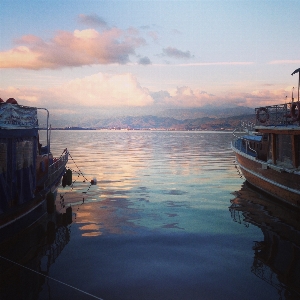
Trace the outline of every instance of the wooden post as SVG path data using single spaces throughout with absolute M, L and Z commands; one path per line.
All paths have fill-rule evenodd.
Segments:
M 272 133 L 271 135 L 272 151 L 272 158 L 273 164 L 277 165 L 276 164 L 276 151 L 277 147 L 276 146 L 276 134 Z

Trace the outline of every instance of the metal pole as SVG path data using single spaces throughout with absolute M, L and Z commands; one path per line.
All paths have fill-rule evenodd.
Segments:
M 296 69 L 291 75 L 293 75 L 297 73 L 299 73 L 298 88 L 298 103 L 300 99 L 299 98 L 300 81 L 300 68 Z
M 299 75 L 298 86 L 298 103 L 299 101 L 299 94 L 300 80 L 300 73 L 299 71 Z

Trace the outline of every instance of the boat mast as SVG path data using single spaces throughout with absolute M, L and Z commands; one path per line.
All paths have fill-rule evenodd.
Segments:
M 298 103 L 299 101 L 299 96 L 300 82 L 300 68 L 296 69 L 291 75 L 293 75 L 297 73 L 299 73 L 298 86 Z

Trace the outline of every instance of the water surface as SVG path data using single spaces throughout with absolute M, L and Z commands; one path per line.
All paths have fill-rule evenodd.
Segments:
M 58 157 L 66 146 L 72 154 L 68 165 L 73 171 L 74 186 L 59 189 L 57 208 L 73 206 L 73 223 L 67 227 L 68 235 L 57 232 L 61 236 L 52 243 L 61 249 L 57 255 L 45 254 L 40 257 L 40 265 L 48 264 L 47 275 L 71 286 L 47 278 L 40 284 L 39 299 L 94 299 L 91 295 L 105 300 L 144 299 L 288 299 L 299 296 L 297 276 L 300 266 L 298 222 L 299 217 L 280 205 L 274 206 L 267 198 L 245 186 L 244 181 L 234 163 L 234 157 L 230 147 L 231 133 L 221 132 L 91 131 L 52 131 L 52 152 Z M 97 178 L 97 185 L 89 184 L 93 178 Z

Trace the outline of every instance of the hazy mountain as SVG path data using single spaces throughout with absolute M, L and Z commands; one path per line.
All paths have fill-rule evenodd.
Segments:
M 120 129 L 164 129 L 187 130 L 196 130 L 194 129 L 210 130 L 223 128 L 224 129 L 230 129 L 235 127 L 241 122 L 239 120 L 254 121 L 254 114 L 253 109 L 246 107 L 223 108 L 203 107 L 204 108 L 190 109 L 170 109 L 163 112 L 158 116 L 156 115 L 132 116 L 122 116 L 110 118 L 98 118 L 94 116 L 77 117 L 73 115 L 54 116 L 51 120 L 52 127 L 65 127 L 69 126 L 73 127 L 98 128 L 107 128 L 111 129 L 115 128 Z
M 241 115 L 253 114 L 253 108 L 246 107 L 242 106 L 232 107 L 214 107 L 209 105 L 200 108 L 186 109 L 169 109 L 164 111 L 159 114 L 161 116 L 166 116 L 181 120 L 188 119 L 193 119 L 206 117 L 217 118 L 222 118 L 234 116 Z

